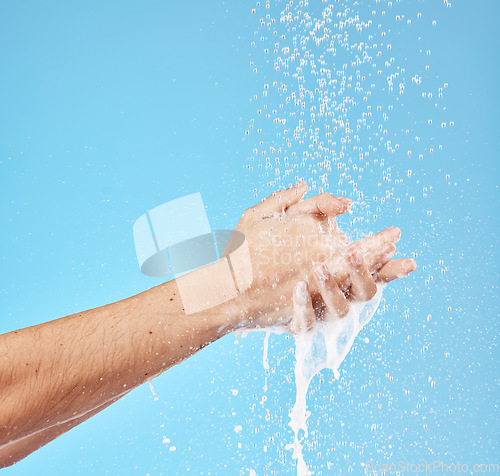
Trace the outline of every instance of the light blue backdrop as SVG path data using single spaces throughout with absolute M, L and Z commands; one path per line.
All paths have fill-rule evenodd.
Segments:
M 326 170 L 310 160 L 286 178 L 276 178 L 274 167 L 266 169 L 262 151 L 279 142 L 273 122 L 263 120 L 257 111 L 264 106 L 277 109 L 283 98 L 263 95 L 263 87 L 279 76 L 273 68 L 273 38 L 259 22 L 268 13 L 279 19 L 284 1 L 267 10 L 264 2 L 122 2 L 5 1 L 0 2 L 0 126 L 1 236 L 0 333 L 126 298 L 160 282 L 139 274 L 132 238 L 132 222 L 148 209 L 187 194 L 201 191 L 213 229 L 234 227 L 243 210 L 274 189 L 303 175 L 312 186 Z M 363 473 L 362 462 L 432 461 L 498 464 L 498 165 L 498 36 L 495 31 L 500 8 L 497 1 L 470 2 L 454 0 L 450 9 L 441 2 L 346 2 L 364 18 L 373 19 L 373 33 L 386 32 L 396 64 L 407 71 L 403 110 L 398 108 L 398 98 L 377 83 L 370 100 L 385 107 L 395 105 L 387 126 L 389 139 L 401 146 L 392 153 L 379 147 L 361 173 L 353 148 L 326 173 L 330 191 L 357 199 L 352 216 L 340 218 L 340 224 L 353 238 L 395 224 L 404 231 L 397 256 L 414 256 L 420 266 L 412 277 L 390 285 L 380 309 L 343 364 L 339 382 L 326 372 L 313 381 L 309 396 L 311 433 L 304 458 L 318 474 Z M 251 335 L 235 344 L 230 335 L 154 380 L 157 402 L 146 385 L 11 468 L 4 474 L 108 474 L 249 474 L 287 474 L 295 471 L 290 453 L 283 448 L 292 438 L 287 416 L 294 398 L 292 341 L 282 336 L 271 337 L 269 388 L 264 393 L 265 373 L 262 367 L 262 335 Z M 424 78 L 420 90 L 410 79 L 416 73 Z M 317 15 L 325 4 L 311 2 L 310 11 Z M 422 100 L 421 91 L 434 91 L 433 99 Z M 345 1 L 332 7 L 343 13 Z M 448 85 L 438 100 L 438 89 Z

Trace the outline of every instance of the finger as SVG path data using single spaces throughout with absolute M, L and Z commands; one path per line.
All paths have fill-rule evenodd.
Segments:
M 262 202 L 254 207 L 255 210 L 263 216 L 271 216 L 275 213 L 280 213 L 287 209 L 301 200 L 306 193 L 307 193 L 308 187 L 306 182 L 302 181 L 287 189 L 275 192 L 268 197 Z
M 372 272 L 376 271 L 380 264 L 380 259 L 379 257 L 380 251 L 385 243 L 396 243 L 400 240 L 401 233 L 400 229 L 396 227 L 390 227 L 376 234 L 356 241 L 354 245 L 363 252 L 365 263 Z
M 351 289 L 351 293 L 354 298 L 361 301 L 368 301 L 374 297 L 377 291 L 377 287 L 375 282 L 368 267 L 364 262 L 362 253 L 357 247 L 351 247 L 346 254 L 346 262 L 347 262 L 352 285 Z
M 401 234 L 401 230 L 397 227 L 389 227 L 380 232 L 370 236 L 364 238 L 356 241 L 357 246 L 365 251 L 374 250 L 378 248 L 384 243 L 389 242 L 396 243 L 400 240 Z
M 393 256 L 396 250 L 395 244 L 390 242 L 388 243 L 382 244 L 380 248 L 364 254 L 363 259 L 364 263 L 372 275 L 375 274 L 387 264 Z M 350 276 L 351 272 L 345 261 L 345 257 L 343 253 L 341 254 L 336 254 L 328 258 L 325 262 L 330 270 L 335 270 L 335 279 L 337 284 L 344 293 L 348 288 L 349 290 L 351 280 Z M 358 247 L 359 241 L 356 241 L 352 246 Z
M 373 256 L 371 260 L 371 266 L 368 267 L 372 273 L 377 271 L 381 269 L 394 255 L 396 250 L 396 246 L 392 243 L 384 243 L 381 247 Z M 365 258 L 365 265 L 367 260 Z
M 292 205 L 287 209 L 287 214 L 311 214 L 318 215 L 321 217 L 334 217 L 349 211 L 352 204 L 351 200 L 347 198 L 334 196 L 328 193 L 324 193 L 310 198 L 302 202 L 299 202 Z
M 381 281 L 386 283 L 398 278 L 402 278 L 406 276 L 416 269 L 417 265 L 415 261 L 411 259 L 399 259 L 390 261 L 386 264 L 378 271 L 377 275 L 377 279 Z
M 317 284 L 318 288 L 327 310 L 327 315 L 335 315 L 339 317 L 345 317 L 349 311 L 349 302 L 335 280 L 331 275 L 327 267 L 323 262 L 314 268 L 314 277 Z
M 315 315 L 309 290 L 307 283 L 304 281 L 299 281 L 294 288 L 293 296 L 294 316 L 292 324 L 293 331 L 297 334 L 311 330 L 313 328 L 315 321 Z

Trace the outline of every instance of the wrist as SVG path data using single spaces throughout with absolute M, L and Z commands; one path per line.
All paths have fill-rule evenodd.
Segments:
M 207 324 L 212 327 L 210 331 L 211 335 L 220 327 L 221 336 L 241 326 L 241 322 L 247 319 L 252 313 L 253 309 L 251 300 L 248 293 L 249 283 L 248 274 L 242 277 L 241 268 L 226 256 L 216 262 L 193 271 L 176 279 L 175 282 L 182 305 L 182 311 L 186 318 L 199 318 L 207 320 Z

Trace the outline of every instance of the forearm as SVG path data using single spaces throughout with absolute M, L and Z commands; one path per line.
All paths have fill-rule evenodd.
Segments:
M 230 330 L 231 326 L 221 328 L 238 309 L 230 302 L 206 311 L 186 316 L 175 282 L 169 282 L 120 302 L 0 336 L 0 447 L 48 428 L 79 418 L 115 399 L 189 356 Z
M 103 410 L 120 398 L 117 397 L 91 411 L 80 417 L 45 429 L 17 440 L 0 448 L 0 468 L 9 466 L 24 458 L 34 451 L 38 449 L 79 424 Z

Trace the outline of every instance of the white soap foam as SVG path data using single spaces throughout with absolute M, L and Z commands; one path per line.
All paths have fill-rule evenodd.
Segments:
M 306 398 L 309 385 L 314 376 L 324 369 L 331 369 L 338 380 L 339 376 L 339 367 L 349 352 L 357 335 L 373 316 L 380 302 L 382 295 L 383 285 L 379 284 L 376 296 L 367 303 L 352 303 L 350 313 L 345 318 L 336 318 L 323 322 L 318 321 L 311 331 L 295 335 L 295 370 L 296 398 L 295 403 L 289 414 L 290 418 L 289 425 L 294 433 L 294 441 L 286 446 L 286 449 L 293 450 L 292 458 L 297 460 L 297 475 L 304 476 L 312 474 L 307 467 L 303 457 L 302 450 L 303 446 L 300 441 L 299 433 L 302 429 L 305 440 L 308 436 L 307 420 L 311 413 L 307 408 Z

